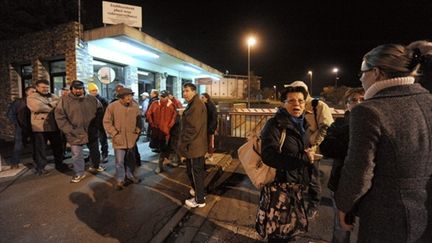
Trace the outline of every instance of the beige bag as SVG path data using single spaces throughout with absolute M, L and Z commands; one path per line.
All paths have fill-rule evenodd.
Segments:
M 261 140 L 255 132 L 251 132 L 248 137 L 248 141 L 244 144 L 238 149 L 238 157 L 246 173 L 256 188 L 260 189 L 269 182 L 273 182 L 276 174 L 276 169 L 268 166 L 262 162 L 260 151 L 261 151 Z M 279 143 L 279 153 L 281 153 L 283 144 L 285 140 L 286 134 L 286 130 L 284 129 L 281 134 L 281 137 Z

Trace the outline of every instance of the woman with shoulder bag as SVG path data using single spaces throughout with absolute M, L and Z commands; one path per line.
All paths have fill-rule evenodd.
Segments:
M 278 110 L 275 116 L 267 122 L 261 133 L 262 144 L 261 153 L 263 161 L 265 164 L 276 169 L 276 175 L 274 181 L 264 186 L 261 191 L 260 200 L 256 221 L 256 230 L 263 238 L 267 237 L 270 242 L 288 242 L 298 235 L 307 232 L 308 226 L 308 222 L 302 196 L 303 191 L 309 182 L 308 166 L 313 163 L 315 155 L 313 151 L 306 149 L 308 147 L 306 134 L 307 124 L 304 118 L 305 102 L 307 91 L 302 87 L 289 87 L 281 94 L 281 100 L 284 104 Z M 283 134 L 287 134 L 281 146 L 279 143 Z

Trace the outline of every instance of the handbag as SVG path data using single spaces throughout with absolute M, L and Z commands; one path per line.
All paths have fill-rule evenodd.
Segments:
M 250 179 L 253 184 L 256 188 L 260 189 L 268 183 L 273 181 L 275 177 L 276 173 L 276 169 L 268 166 L 262 162 L 260 151 L 261 151 L 261 140 L 255 132 L 251 132 L 248 137 L 248 141 L 244 144 L 238 149 L 238 157 L 247 175 Z M 286 134 L 286 129 L 283 129 L 281 135 L 279 142 L 279 151 L 281 154 L 283 144 L 285 140 Z
M 268 238 L 284 239 L 289 240 L 300 234 L 304 233 L 308 231 L 308 221 L 302 195 L 304 185 L 284 182 L 274 182 L 264 186 L 261 191 L 259 204 L 256 219 L 255 228 L 258 234 L 263 238 L 270 237 Z

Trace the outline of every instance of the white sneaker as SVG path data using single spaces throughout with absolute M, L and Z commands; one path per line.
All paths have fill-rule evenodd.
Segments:
M 189 192 L 192 197 L 195 197 L 195 192 L 193 188 L 191 188 Z
M 191 208 L 195 208 L 197 207 L 201 208 L 206 206 L 206 203 L 197 203 L 195 199 L 196 198 L 193 198 L 185 200 L 185 204 L 189 207 Z

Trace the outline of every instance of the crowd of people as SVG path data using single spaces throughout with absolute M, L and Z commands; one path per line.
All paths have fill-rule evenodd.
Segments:
M 307 85 L 301 81 L 292 82 L 281 94 L 281 104 L 273 118 L 269 119 L 261 132 L 261 157 L 265 164 L 276 169 L 276 178 L 261 189 L 256 225 L 257 231 L 271 242 L 287 242 L 306 232 L 310 221 L 318 217 L 322 191 L 320 179 L 320 153 L 334 160 L 328 186 L 332 193 L 335 216 L 332 242 L 349 242 L 355 219 L 360 218 L 358 242 L 432 242 L 432 103 L 431 88 L 432 42 L 418 41 L 408 45 L 388 44 L 377 46 L 363 56 L 359 76 L 363 87 L 349 89 L 345 95 L 346 111 L 344 117 L 333 120 L 331 110 L 325 102 L 310 96 Z M 16 127 L 15 146 L 11 164 L 14 168 L 18 165 L 23 144 L 32 142 L 35 172 L 41 176 L 50 172 L 45 169 L 47 162 L 46 148 L 49 140 L 53 153 L 56 170 L 63 171 L 70 169 L 64 162 L 64 143 L 68 143 L 71 149 L 74 175 L 70 181 L 75 184 L 85 178 L 84 145 L 89 149 L 90 172 L 97 173 L 105 169 L 101 164 L 108 162 L 108 134 L 111 139 L 115 157 L 115 187 L 121 191 L 127 184 L 140 183 L 134 171 L 140 164 L 137 142 L 143 134 L 153 152 L 160 153 L 156 173 L 163 173 L 168 162 L 173 166 L 185 163 L 188 177 L 191 183 L 190 198 L 184 202 L 190 208 L 205 207 L 205 159 L 211 159 L 214 151 L 214 136 L 217 126 L 217 110 L 208 93 L 198 94 L 194 83 L 183 84 L 183 97 L 187 103 L 186 107 L 167 90 L 154 90 L 142 93 L 140 102 L 134 100 L 132 89 L 119 85 L 116 89 L 116 98 L 109 103 L 99 95 L 97 85 L 90 83 L 88 87 L 89 95 L 85 92 L 84 83 L 78 80 L 71 82 L 69 92 L 59 97 L 49 92 L 50 86 L 48 80 L 38 80 L 35 85 L 25 89 L 25 98 L 12 103 L 9 116 Z

